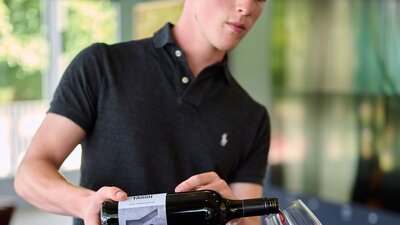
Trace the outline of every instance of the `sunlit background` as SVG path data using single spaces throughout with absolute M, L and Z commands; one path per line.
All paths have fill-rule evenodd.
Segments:
M 112 43 L 117 41 L 117 23 L 116 8 L 111 1 L 97 1 L 65 0 L 61 1 L 47 0 L 1 0 L 0 5 L 0 143 L 2 152 L 0 160 L 0 177 L 8 177 L 13 176 L 19 161 L 22 157 L 36 129 L 45 115 L 50 100 L 58 81 L 67 65 L 79 51 L 94 42 L 101 42 Z M 62 167 L 67 170 L 79 168 L 80 160 L 79 151 L 76 151 Z
M 268 108 L 272 123 L 272 137 L 269 161 L 267 185 L 289 193 L 296 193 L 344 206 L 356 203 L 373 210 L 377 209 L 400 215 L 400 124 L 400 36 L 400 0 L 268 0 L 263 16 L 247 39 L 233 52 L 230 63 L 233 73 L 253 97 Z M 55 88 L 66 66 L 79 51 L 95 42 L 112 43 L 151 36 L 153 32 L 169 20 L 173 22 L 178 19 L 182 1 L 174 0 L 144 1 L 138 0 L 0 0 L 0 182 L 10 182 L 21 159 L 35 131 L 44 117 Z M 78 171 L 80 163 L 80 146 L 61 167 L 63 172 Z M 17 218 L 13 224 L 18 225 L 33 220 Z M 379 220 L 368 220 L 370 224 L 378 224 Z
M 270 160 L 275 170 L 271 175 L 275 179 L 275 183 L 295 192 L 302 192 L 341 202 L 355 201 L 400 212 L 399 195 L 400 185 L 400 5 L 396 0 L 371 1 L 361 0 L 314 0 L 274 1 L 269 17 L 269 75 L 272 80 L 272 103 L 270 108 L 274 122 L 273 136 Z

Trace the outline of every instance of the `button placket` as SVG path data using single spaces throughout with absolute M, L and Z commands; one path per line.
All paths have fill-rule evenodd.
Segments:
M 182 51 L 178 50 L 175 50 L 175 56 L 178 57 L 178 58 L 182 56 Z
M 181 78 L 181 80 L 180 80 L 182 84 L 186 86 L 186 85 L 190 83 L 190 80 L 188 76 L 182 75 Z M 178 58 L 182 58 L 178 60 L 181 61 L 182 61 L 183 53 L 180 49 L 175 49 L 174 51 L 174 55 Z
M 189 82 L 189 78 L 187 76 L 183 76 L 181 79 L 181 82 L 184 84 L 188 84 Z

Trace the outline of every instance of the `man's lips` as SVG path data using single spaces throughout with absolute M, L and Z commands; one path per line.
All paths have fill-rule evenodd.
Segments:
M 228 26 L 233 30 L 238 33 L 244 32 L 246 29 L 245 25 L 241 23 L 233 22 L 227 22 Z

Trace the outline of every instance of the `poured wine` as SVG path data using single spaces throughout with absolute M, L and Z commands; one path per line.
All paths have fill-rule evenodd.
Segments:
M 155 225 L 185 225 L 189 224 L 194 225 L 223 225 L 233 219 L 237 218 L 266 215 L 274 213 L 279 213 L 278 198 L 262 198 L 238 200 L 227 199 L 217 192 L 208 190 L 184 192 L 169 194 L 161 194 L 134 196 L 130 197 L 125 201 L 119 202 L 107 201 L 102 204 L 101 213 L 101 225 L 141 225 L 147 223 Z

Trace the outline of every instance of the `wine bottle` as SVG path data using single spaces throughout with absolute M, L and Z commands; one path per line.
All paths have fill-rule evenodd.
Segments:
M 233 219 L 237 218 L 266 215 L 273 213 L 279 213 L 278 198 L 260 198 L 240 200 L 235 200 L 227 199 L 217 192 L 209 190 L 183 192 L 168 194 L 160 194 L 133 196 L 129 197 L 126 201 L 117 202 L 111 201 L 107 201 L 102 204 L 100 216 L 102 225 L 142 225 L 146 223 L 154 225 L 223 225 Z

